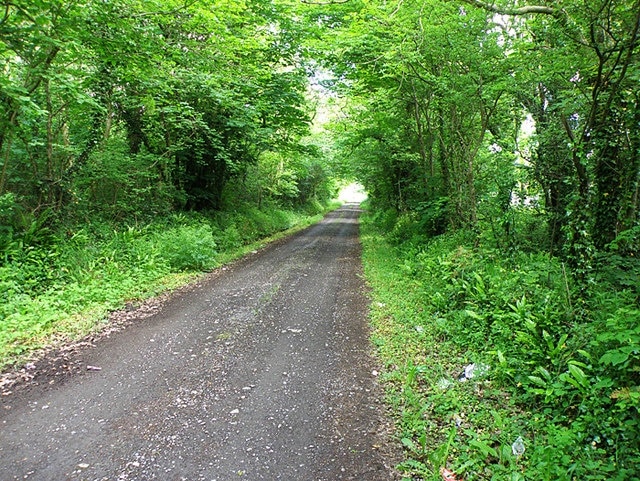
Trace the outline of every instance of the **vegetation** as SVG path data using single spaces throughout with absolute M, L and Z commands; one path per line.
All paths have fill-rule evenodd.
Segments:
M 529 480 L 637 480 L 640 467 L 638 407 L 640 402 L 637 374 L 640 311 L 637 304 L 638 291 L 616 289 L 610 279 L 600 276 L 587 302 L 580 299 L 580 288 L 568 275 L 561 261 L 545 253 L 515 250 L 507 254 L 486 242 L 478 242 L 476 233 L 462 229 L 424 241 L 401 240 L 409 231 L 398 223 L 391 232 L 383 228 L 388 219 L 380 214 L 366 218 L 363 234 L 366 274 L 372 285 L 374 339 L 386 368 L 384 375 L 390 401 L 397 415 L 399 436 L 406 449 L 407 459 L 400 467 L 408 479 L 440 480 L 440 468 L 451 469 L 460 479 Z M 513 445 L 521 437 L 525 452 L 515 456 Z M 475 375 L 469 380 L 463 373 L 474 363 Z M 419 224 L 412 229 L 421 236 Z
M 511 242 L 514 204 L 538 206 L 548 227 L 545 245 L 552 254 L 559 253 L 586 277 L 593 264 L 595 251 L 604 250 L 618 235 L 636 226 L 638 214 L 638 151 L 640 143 L 635 126 L 638 120 L 638 6 L 634 1 L 601 1 L 578 5 L 573 2 L 555 2 L 538 14 L 520 15 L 508 6 L 489 8 L 482 2 L 404 2 L 400 5 L 368 2 L 341 17 L 338 40 L 339 58 L 333 59 L 340 69 L 339 86 L 348 96 L 347 107 L 351 113 L 336 128 L 349 155 L 355 156 L 355 170 L 378 207 L 418 213 L 436 234 L 449 228 L 474 227 L 480 219 L 493 218 L 502 242 Z M 525 136 L 524 125 L 535 128 L 535 135 Z
M 122 305 L 125 300 L 147 296 L 194 273 L 214 267 L 231 254 L 258 239 L 289 228 L 322 211 L 336 194 L 336 184 L 322 139 L 310 135 L 312 111 L 301 31 L 284 7 L 265 0 L 233 1 L 155 1 L 30 0 L 3 2 L 0 18 L 0 241 L 0 366 L 15 359 L 14 355 L 49 342 L 55 337 L 86 333 L 108 310 Z
M 325 0 L 167 1 L 5 1 L 0 20 L 0 281 L 4 350 L 17 353 L 55 332 L 77 314 L 108 309 L 126 298 L 148 295 L 180 273 L 210 269 L 222 253 L 292 224 L 291 211 L 317 212 L 335 193 L 337 178 L 360 181 L 370 196 L 364 233 L 366 270 L 374 290 L 373 321 L 407 460 L 402 467 L 408 479 L 639 479 L 640 307 L 640 0 L 547 1 L 501 0 Z M 311 127 L 312 119 L 330 118 L 326 131 Z
M 640 479 L 639 417 L 640 251 L 639 223 L 640 139 L 637 127 L 640 110 L 640 4 L 636 1 L 548 2 L 421 1 L 332 3 L 322 18 L 332 49 L 324 60 L 336 74 L 331 84 L 342 96 L 342 114 L 331 126 L 342 158 L 370 194 L 369 217 L 364 236 L 367 275 L 373 286 L 375 332 L 408 460 L 401 466 L 408 479 Z M 472 379 L 462 375 L 466 369 L 476 372 Z
M 6 258 L 0 269 L 0 319 L 0 366 L 4 367 L 32 354 L 33 350 L 61 341 L 77 338 L 103 326 L 108 312 L 123 307 L 125 303 L 144 299 L 193 280 L 200 272 L 207 271 L 261 246 L 267 238 L 301 228 L 319 220 L 322 210 L 301 212 L 271 206 L 267 209 L 244 206 L 233 212 L 221 212 L 217 214 L 177 213 L 150 223 L 114 228 L 111 224 L 94 222 L 72 232 L 47 232 L 44 240 L 43 227 L 36 231 L 40 237 L 37 244 L 34 239 L 14 241 L 6 252 Z

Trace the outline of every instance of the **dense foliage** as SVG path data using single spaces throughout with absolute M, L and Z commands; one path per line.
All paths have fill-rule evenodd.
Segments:
M 560 261 L 543 252 L 514 251 L 507 255 L 466 229 L 441 235 L 427 242 L 406 240 L 407 227 L 389 232 L 387 217 L 380 214 L 367 218 L 363 232 L 365 269 L 373 288 L 372 318 L 374 325 L 374 339 L 386 368 L 384 376 L 397 417 L 398 433 L 408 456 L 400 468 L 408 480 L 442 480 L 440 469 L 449 469 L 461 480 L 637 480 L 640 469 L 640 391 L 638 387 L 638 354 L 640 350 L 640 310 L 637 305 L 637 291 L 615 289 L 615 282 L 602 276 L 592 288 L 589 302 L 580 302 L 580 290 Z M 514 451 L 520 437 L 524 452 Z
M 640 81 L 639 37 L 640 5 L 637 1 L 547 2 L 537 8 L 521 6 L 523 2 L 437 1 L 414 0 L 399 2 L 350 2 L 332 6 L 324 21 L 332 50 L 324 62 L 334 67 L 336 89 L 344 94 L 345 114 L 334 127 L 357 176 L 365 185 L 376 207 L 411 214 L 424 225 L 425 234 L 438 234 L 450 228 L 477 227 L 479 221 L 490 222 L 497 242 L 507 246 L 515 235 L 514 212 L 522 209 L 535 210 L 548 230 L 542 240 L 550 253 L 562 255 L 580 275 L 587 277 L 597 261 L 597 252 L 606 251 L 617 237 L 623 234 L 625 255 L 638 253 L 633 230 L 638 225 L 640 152 Z
M 464 1 L 407 0 L 399 2 L 367 1 L 332 2 L 318 18 L 333 49 L 322 59 L 336 74 L 329 84 L 342 96 L 342 114 L 332 126 L 342 156 L 369 193 L 377 231 L 368 242 L 367 269 L 375 291 L 374 316 L 378 338 L 409 459 L 402 467 L 411 479 L 441 479 L 440 467 L 453 470 L 459 479 L 639 479 L 639 422 L 640 244 L 639 191 L 640 171 L 640 2 L 633 0 L 576 2 Z M 470 363 L 488 367 L 484 377 L 460 384 L 460 372 Z M 513 454 L 512 445 L 524 444 L 526 453 Z
M 3 327 L 0 338 L 6 352 L 16 353 L 74 319 L 75 312 L 107 309 L 160 288 L 170 274 L 207 269 L 221 261 L 218 254 L 298 222 L 287 208 L 317 211 L 335 192 L 335 175 L 359 180 L 370 195 L 366 261 L 376 300 L 372 314 L 408 460 L 401 466 L 409 479 L 441 479 L 440 467 L 467 479 L 639 479 L 640 332 L 640 0 L 541 1 L 507 0 L 241 0 L 16 0 L 3 2 L 0 11 L 0 290 Z M 459 382 L 460 370 L 473 362 L 484 375 Z M 331 117 L 329 132 L 310 131 L 313 117 Z
M 21 231 L 30 220 L 47 212 L 57 218 L 84 220 L 98 216 L 111 220 L 144 219 L 179 209 L 202 210 L 223 208 L 225 190 L 230 180 L 239 179 L 254 181 L 242 189 L 261 199 L 269 196 L 295 204 L 329 196 L 328 170 L 319 157 L 318 149 L 300 140 L 309 132 L 310 115 L 304 54 L 300 45 L 301 30 L 282 8 L 266 0 L 232 1 L 79 1 L 31 1 L 5 2 L 0 27 L 0 58 L 3 74 L 0 80 L 0 184 L 2 244 L 9 242 L 12 232 Z
M 320 212 L 337 191 L 334 176 L 325 155 L 324 141 L 311 135 L 312 103 L 307 72 L 309 62 L 301 41 L 304 32 L 284 3 L 261 0 L 232 1 L 174 0 L 159 2 L 148 0 L 21 0 L 0 2 L 0 365 L 11 359 L 11 355 L 45 343 L 57 332 L 86 332 L 85 314 L 90 322 L 126 300 L 151 294 L 180 272 L 206 270 L 219 263 L 227 253 Z

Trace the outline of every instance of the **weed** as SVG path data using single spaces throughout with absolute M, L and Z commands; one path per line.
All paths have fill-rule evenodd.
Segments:
M 34 350 L 58 340 L 77 338 L 98 327 L 109 311 L 119 308 L 128 301 L 145 298 L 187 282 L 199 274 L 256 248 L 256 242 L 295 226 L 305 226 L 320 220 L 320 216 L 309 217 L 299 212 L 280 210 L 263 211 L 245 206 L 235 212 L 215 213 L 209 216 L 194 213 L 177 215 L 148 224 L 116 228 L 111 224 L 99 221 L 79 227 L 63 226 L 55 233 L 42 226 L 28 225 L 24 235 L 16 231 L 0 233 L 12 241 L 0 245 L 5 254 L 0 259 L 0 368 L 22 360 Z M 0 216 L 9 216 L 12 199 L 5 196 L 0 199 Z
M 440 468 L 449 469 L 468 480 L 562 480 L 639 479 L 640 410 L 640 314 L 634 289 L 614 289 L 607 282 L 593 287 L 589 300 L 581 299 L 561 263 L 543 253 L 512 250 L 507 255 L 481 243 L 463 231 L 427 239 L 412 234 L 412 222 L 393 220 L 387 214 L 363 218 L 362 234 L 365 271 L 372 288 L 372 308 L 373 338 L 386 370 L 382 377 L 387 386 L 388 400 L 396 414 L 399 438 L 408 457 L 399 467 L 408 479 L 441 480 Z M 490 368 L 485 378 L 468 379 L 460 374 L 469 363 L 486 363 Z

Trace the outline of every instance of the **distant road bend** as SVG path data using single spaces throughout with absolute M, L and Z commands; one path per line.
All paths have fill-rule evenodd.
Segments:
M 79 350 L 69 362 L 80 367 L 73 376 L 51 382 L 44 371 L 30 385 L 0 398 L 0 480 L 248 480 L 326 481 L 343 480 L 378 481 L 398 479 L 391 467 L 397 460 L 387 441 L 389 427 L 379 402 L 381 394 L 372 372 L 376 368 L 370 356 L 366 315 L 367 303 L 360 271 L 357 204 L 349 204 L 328 215 L 321 223 L 214 273 L 194 287 L 172 296 L 156 314 L 99 340 L 91 347 Z

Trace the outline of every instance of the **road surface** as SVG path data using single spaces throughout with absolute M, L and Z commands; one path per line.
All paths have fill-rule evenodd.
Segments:
M 5 386 L 0 401 L 0 480 L 190 480 L 385 481 L 398 479 L 392 468 L 397 459 L 390 439 L 368 338 L 365 291 L 360 269 L 357 217 L 360 210 L 354 205 L 348 205 L 328 215 L 324 221 L 284 241 L 280 241 L 224 269 L 217 270 L 196 285 L 171 296 L 153 315 L 144 317 L 144 309 L 128 313 L 129 325 L 54 354 L 21 370 L 28 381 Z

